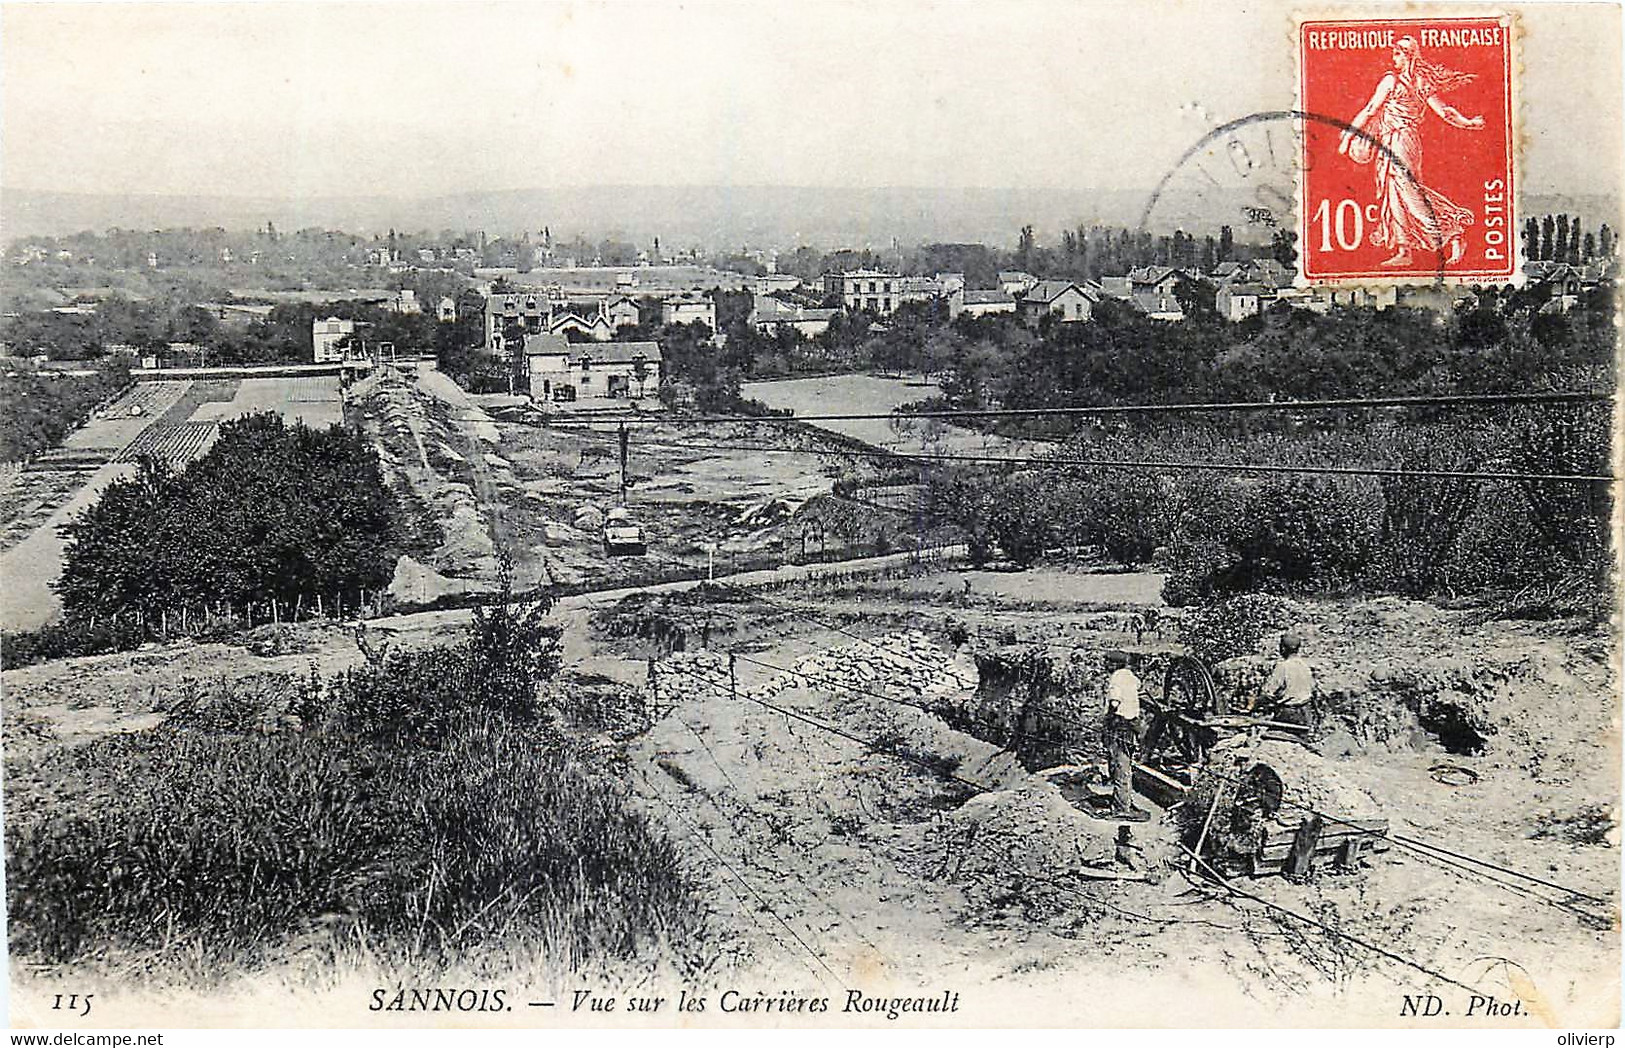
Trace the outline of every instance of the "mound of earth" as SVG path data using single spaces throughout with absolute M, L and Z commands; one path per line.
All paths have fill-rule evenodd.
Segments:
M 937 852 L 942 878 L 961 887 L 967 902 L 966 918 L 978 918 L 1015 907 L 1027 918 L 1042 918 L 1068 911 L 1090 911 L 1090 897 L 1114 882 L 1111 878 L 1150 871 L 1154 877 L 1176 856 L 1170 829 L 1156 822 L 1137 827 L 1120 850 L 1116 824 L 1089 818 L 1070 804 L 1052 782 L 1026 775 L 1017 785 L 976 795 L 934 828 L 930 841 Z
M 445 596 L 465 593 L 482 589 L 480 584 L 471 580 L 450 578 L 406 556 L 401 556 L 398 561 L 388 590 L 389 595 L 399 603 L 426 603 Z
M 1351 782 L 1327 759 L 1294 742 L 1263 740 L 1253 747 L 1251 754 L 1253 761 L 1267 765 L 1282 779 L 1284 803 L 1280 814 L 1282 821 L 1295 826 L 1307 808 L 1354 820 L 1381 819 L 1384 813 L 1382 804 L 1367 791 Z M 1220 747 L 1215 747 L 1214 760 L 1222 760 Z

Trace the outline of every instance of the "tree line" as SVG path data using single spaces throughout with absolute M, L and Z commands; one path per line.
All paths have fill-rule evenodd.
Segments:
M 18 355 L 42 354 L 53 360 L 93 361 L 119 349 L 139 356 L 153 353 L 169 366 L 242 365 L 311 362 L 313 321 L 322 317 L 340 317 L 366 326 L 358 337 L 370 345 L 388 342 L 402 355 L 428 355 L 480 336 L 477 317 L 470 328 L 437 321 L 432 300 L 420 313 L 399 313 L 367 300 L 341 300 L 318 304 L 302 302 L 275 304 L 263 318 L 243 323 L 222 321 L 215 310 L 171 298 L 141 301 L 116 296 L 102 300 L 89 312 L 27 311 L 0 320 L 0 339 Z
M 1594 231 L 1583 229 L 1581 219 L 1563 214 L 1548 214 L 1541 218 L 1529 217 L 1526 221 L 1522 233 L 1524 259 L 1528 261 L 1555 261 L 1577 265 L 1599 259 L 1612 258 L 1618 246 L 1617 233 L 1605 222 Z

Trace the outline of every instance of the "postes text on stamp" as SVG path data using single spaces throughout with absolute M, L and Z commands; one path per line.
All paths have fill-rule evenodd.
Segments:
M 1300 159 L 1300 257 L 1304 276 L 1311 281 L 1374 279 L 1386 281 L 1435 280 L 1481 283 L 1513 278 L 1517 262 L 1514 210 L 1513 25 L 1507 17 L 1440 18 L 1301 21 L 1298 29 L 1300 109 L 1306 114 Z

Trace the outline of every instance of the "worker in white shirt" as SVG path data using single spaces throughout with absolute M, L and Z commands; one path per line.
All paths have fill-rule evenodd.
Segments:
M 1102 735 L 1113 785 L 1113 817 L 1122 821 L 1141 822 L 1149 820 L 1149 813 L 1135 805 L 1132 782 L 1133 760 L 1138 749 L 1140 706 L 1139 694 L 1140 682 L 1129 666 L 1130 660 L 1126 652 L 1115 649 L 1105 652 L 1104 659 L 1109 675 L 1106 685 L 1106 712 Z
M 1301 635 L 1296 630 L 1289 630 L 1282 634 L 1280 642 L 1281 657 L 1260 690 L 1257 702 L 1258 711 L 1277 721 L 1311 727 L 1313 718 L 1312 701 L 1315 685 L 1313 670 L 1300 654 L 1303 643 Z

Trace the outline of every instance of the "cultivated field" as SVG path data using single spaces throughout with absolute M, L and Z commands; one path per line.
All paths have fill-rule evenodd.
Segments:
M 342 403 L 337 376 L 325 375 L 276 378 L 250 378 L 240 380 L 233 396 L 228 400 L 201 405 L 190 417 L 190 421 L 216 423 L 258 412 L 274 411 L 290 422 L 299 421 L 313 427 L 323 427 L 342 421 Z
M 151 454 L 178 470 L 208 451 L 222 421 L 261 411 L 278 411 L 284 418 L 322 427 L 342 420 L 342 405 L 336 376 L 302 376 L 282 378 L 141 382 L 22 471 L 14 471 L 0 490 L 0 575 L 5 581 L 6 599 L 0 613 L 0 624 L 7 630 L 35 628 L 56 617 L 61 606 L 50 586 L 60 574 L 63 543 L 56 528 L 91 505 L 101 490 L 120 477 L 133 474 L 136 460 Z

